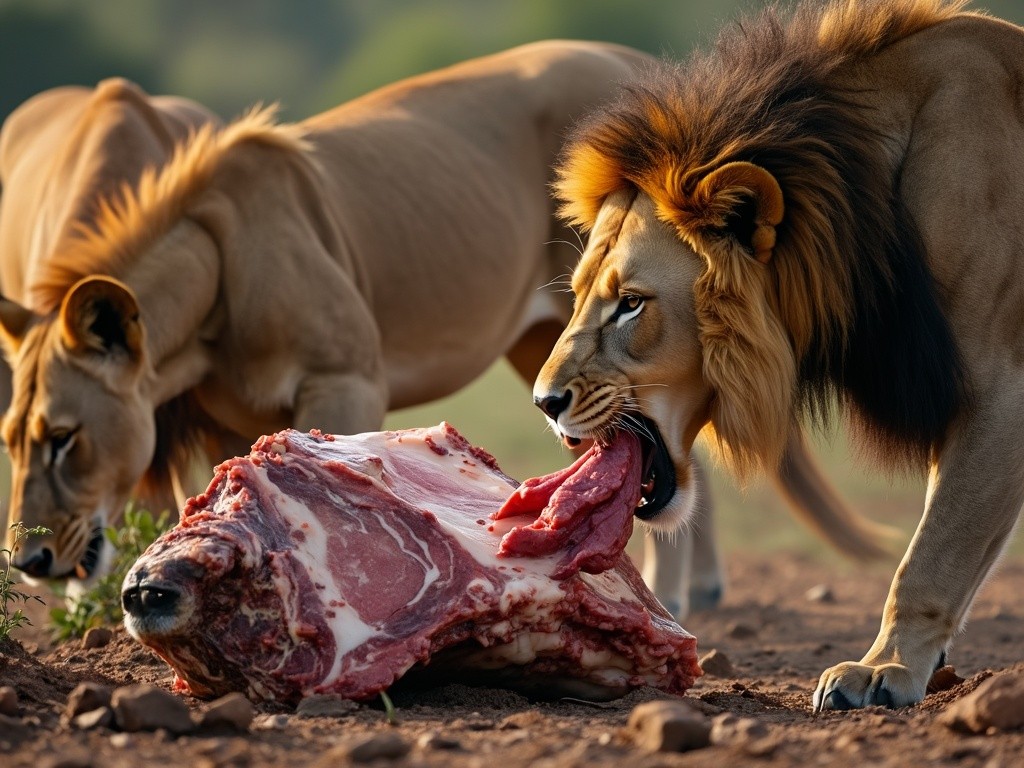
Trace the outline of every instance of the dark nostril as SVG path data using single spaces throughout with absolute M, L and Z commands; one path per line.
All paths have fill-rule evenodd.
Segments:
M 164 614 L 173 613 L 180 597 L 180 592 L 165 585 L 159 586 L 150 586 L 144 585 L 130 587 L 122 592 L 122 607 L 127 614 L 138 617 L 145 615 Z
M 135 616 L 140 614 L 142 606 L 140 596 L 140 589 L 137 587 L 131 587 L 122 591 L 122 605 L 124 612 L 130 615 Z
M 140 599 L 144 612 L 151 613 L 167 613 L 172 612 L 181 594 L 176 590 L 165 587 L 147 587 L 143 586 L 140 590 Z
M 549 395 L 542 398 L 535 398 L 534 402 L 549 418 L 556 419 L 569 405 L 572 398 L 572 392 L 569 389 L 560 396 Z
M 38 578 L 43 578 L 49 575 L 53 560 L 53 555 L 49 548 L 44 547 L 37 553 L 20 565 L 15 563 L 18 568 L 30 576 Z

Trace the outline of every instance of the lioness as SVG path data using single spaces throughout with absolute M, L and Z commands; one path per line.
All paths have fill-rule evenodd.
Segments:
M 170 158 L 176 145 L 204 124 L 219 124 L 219 117 L 202 106 L 184 98 L 168 96 L 149 97 L 138 85 L 121 78 L 110 78 L 91 88 L 73 86 L 54 88 L 29 99 L 6 119 L 0 132 L 0 286 L 6 299 L 26 304 L 35 276 L 48 262 L 74 250 L 81 231 L 93 225 L 100 214 L 102 198 L 116 196 L 124 186 L 134 184 L 146 168 L 158 166 Z M 85 519 L 66 507 L 45 508 L 40 515 L 28 518 L 53 529 L 65 515 L 67 523 L 59 526 L 70 550 L 86 549 L 80 571 L 92 570 L 102 538 Z M 5 359 L 0 361 L 0 408 L 6 410 L 11 400 L 11 374 Z M 6 514 L 0 514 L 0 523 L 6 522 Z
M 798 414 L 827 418 L 836 397 L 863 440 L 893 465 L 930 469 L 925 514 L 891 586 L 877 640 L 860 661 L 841 663 L 824 672 L 812 699 L 815 710 L 917 703 L 1018 518 L 1024 496 L 1024 327 L 1024 282 L 1021 278 L 1024 131 L 1021 127 L 1024 36 L 1019 28 L 937 0 L 843 1 L 802 5 L 787 23 L 770 12 L 723 35 L 711 54 L 698 54 L 683 68 L 667 67 L 590 117 L 569 140 L 556 184 L 569 220 L 591 231 L 588 245 L 571 281 L 577 299 L 572 319 L 535 384 L 535 399 L 561 434 L 577 439 L 603 435 L 634 418 L 654 455 L 639 513 L 671 527 L 686 515 L 692 494 L 690 449 L 703 429 L 738 474 L 777 466 Z
M 14 469 L 10 520 L 52 528 L 52 536 L 31 538 L 16 554 L 15 565 L 38 577 L 88 576 L 96 567 L 104 526 L 113 523 L 140 477 L 164 487 L 195 445 L 209 449 L 215 458 L 246 451 L 254 437 L 289 425 L 351 433 L 380 428 L 385 411 L 440 397 L 465 385 L 503 353 L 532 380 L 570 314 L 564 295 L 536 290 L 566 272 L 576 257 L 571 233 L 555 219 L 548 189 L 553 161 L 570 121 L 606 98 L 651 58 L 621 46 L 545 41 L 394 84 L 297 125 L 276 124 L 271 110 L 259 110 L 226 127 L 203 126 L 162 169 L 146 172 L 134 189 L 109 197 L 97 207 L 88 232 L 60 242 L 44 216 L 25 238 L 47 233 L 50 247 L 20 250 L 21 265 L 4 264 L 7 298 L 0 302 L 0 333 L 13 367 L 13 399 L 1 427 Z M 19 198 L 19 162 L 62 143 L 82 164 L 102 163 L 102 156 L 84 151 L 72 135 L 74 116 L 61 114 L 41 130 L 45 144 L 10 124 L 3 130 L 3 222 L 31 217 L 40 190 Z M 59 173 L 42 187 L 62 183 Z

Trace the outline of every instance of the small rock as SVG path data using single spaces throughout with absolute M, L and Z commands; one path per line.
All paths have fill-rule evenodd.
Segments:
M 2 686 L 0 689 L 0 715 L 4 715 L 12 717 L 16 717 L 20 711 L 17 692 L 12 686 Z
M 805 599 L 811 602 L 826 603 L 833 603 L 835 600 L 834 592 L 830 586 L 826 584 L 819 584 L 812 587 L 805 592 Z
M 133 740 L 131 735 L 126 733 L 114 733 L 109 740 L 111 746 L 117 749 L 125 749 L 132 745 Z
M 430 732 L 421 735 L 417 740 L 416 743 L 419 748 L 427 750 L 456 750 L 461 749 L 461 742 L 453 738 L 437 732 Z
M 626 726 L 632 733 L 633 741 L 637 746 L 650 752 L 681 752 L 707 747 L 710 742 L 711 723 L 706 716 L 681 701 L 667 700 L 656 700 L 637 705 L 630 714 Z
M 252 725 L 253 729 L 258 730 L 281 730 L 288 726 L 289 716 L 284 714 L 269 714 L 256 717 Z
M 326 717 L 343 718 L 349 716 L 360 708 L 360 704 L 337 695 L 330 695 L 314 695 L 303 699 L 296 708 L 295 715 L 302 717 Z
M 78 755 L 62 755 L 44 760 L 41 764 L 43 768 L 92 768 L 93 764 L 92 758 L 86 754 L 80 754 Z
M 4 735 L 13 734 L 22 730 L 28 725 L 21 720 L 21 719 L 2 714 L 0 714 L 0 730 Z
M 550 719 L 536 710 L 528 710 L 523 712 L 514 713 L 504 718 L 497 726 L 499 730 L 521 729 L 539 726 Z
M 738 746 L 751 756 L 764 757 L 774 752 L 778 745 L 777 739 L 773 737 L 768 727 L 756 718 L 742 717 L 729 713 L 724 713 L 713 718 L 710 739 L 712 744 L 718 746 Z
M 699 660 L 699 664 L 706 674 L 715 677 L 731 677 L 735 676 L 735 668 L 726 654 L 716 649 L 712 649 Z
M 377 734 L 346 747 L 342 747 L 350 761 L 358 763 L 365 763 L 380 759 L 389 760 L 394 760 L 404 757 L 410 750 L 411 746 L 408 741 L 396 733 L 390 732 Z
M 65 716 L 69 721 L 78 715 L 111 705 L 112 689 L 107 686 L 91 682 L 82 682 L 69 694 L 65 709 Z
M 997 731 L 1008 731 L 1024 728 L 1024 673 L 1003 673 L 994 676 L 984 682 L 973 692 L 955 702 L 940 715 L 939 720 L 953 730 L 970 733 L 986 733 L 993 729 Z
M 86 650 L 100 648 L 109 644 L 113 636 L 112 631 L 105 627 L 93 627 L 86 631 L 82 640 L 82 648 Z
M 180 698 L 164 690 L 150 684 L 138 684 L 120 688 L 113 692 L 111 704 L 114 711 L 116 724 L 121 730 L 129 732 L 163 729 L 178 735 L 191 732 L 195 727 L 188 708 Z
M 734 639 L 747 639 L 756 637 L 758 633 L 756 629 L 749 625 L 741 622 L 733 622 L 727 629 L 727 635 Z
M 930 679 L 926 689 L 929 694 L 937 693 L 943 691 L 948 690 L 964 682 L 964 678 L 959 677 L 956 673 L 954 667 L 947 665 L 935 671 Z
M 97 728 L 108 728 L 114 723 L 114 713 L 109 707 L 104 706 L 93 710 L 85 712 L 74 717 L 71 721 L 72 725 L 77 729 L 82 730 L 91 730 Z
M 239 731 L 247 731 L 255 716 L 255 711 L 253 706 L 243 694 L 234 691 L 210 703 L 200 716 L 198 724 L 200 728 L 208 729 L 219 728 L 228 728 Z
M 713 718 L 710 736 L 711 743 L 715 745 L 724 745 L 744 742 L 765 737 L 769 732 L 767 726 L 755 718 L 742 717 L 729 713 L 724 713 Z

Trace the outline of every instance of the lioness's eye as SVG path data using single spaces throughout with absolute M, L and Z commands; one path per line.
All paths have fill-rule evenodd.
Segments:
M 78 427 L 73 429 L 60 429 L 52 431 L 49 436 L 51 463 L 55 463 L 65 455 L 72 445 L 75 437 L 78 431 Z

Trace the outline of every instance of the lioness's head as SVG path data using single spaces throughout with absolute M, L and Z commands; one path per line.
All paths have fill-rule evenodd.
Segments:
M 2 436 L 13 466 L 9 524 L 20 522 L 27 528 L 43 526 L 53 533 L 24 540 L 14 555 L 12 563 L 33 578 L 88 578 L 96 571 L 104 552 L 103 528 L 116 522 L 131 492 L 150 462 L 155 446 L 154 412 L 143 394 L 145 365 L 143 332 L 135 299 L 130 289 L 112 278 L 96 276 L 83 279 L 68 291 L 58 312 L 40 316 L 7 299 L 0 299 L 0 336 L 13 371 L 13 397 L 2 423 Z
M 645 446 L 643 499 L 635 514 L 657 528 L 675 527 L 686 518 L 694 498 L 689 454 L 696 436 L 710 425 L 725 456 L 740 473 L 781 454 L 796 392 L 796 368 L 790 342 L 769 303 L 771 273 L 766 266 L 782 211 L 781 191 L 768 173 L 749 163 L 732 163 L 705 177 L 697 191 L 708 199 L 701 226 L 684 238 L 677 218 L 647 192 L 630 185 L 604 196 L 587 226 L 591 230 L 588 245 L 571 281 L 576 300 L 573 317 L 536 380 L 533 396 L 558 434 L 570 439 L 605 439 L 617 429 L 637 432 Z

